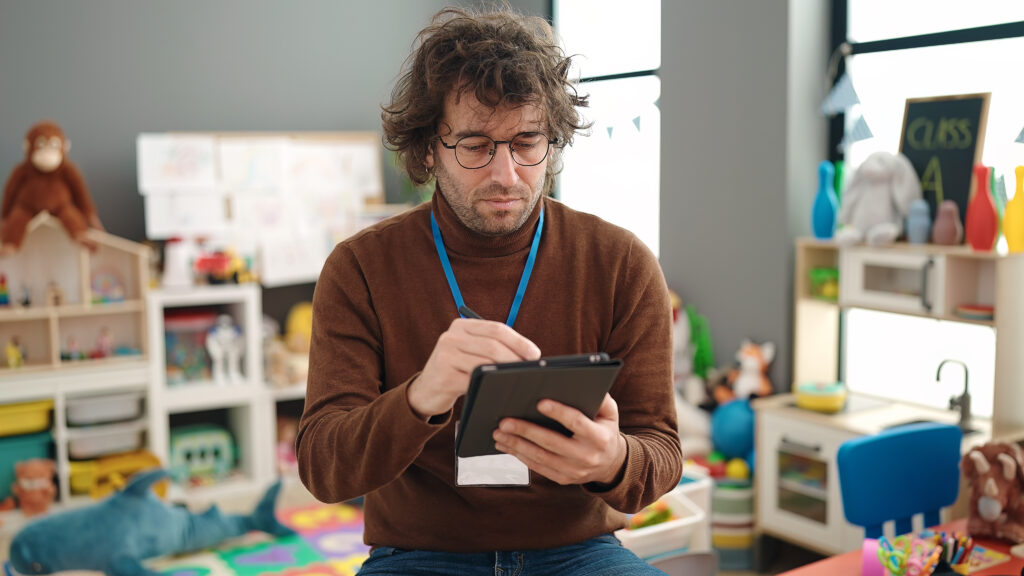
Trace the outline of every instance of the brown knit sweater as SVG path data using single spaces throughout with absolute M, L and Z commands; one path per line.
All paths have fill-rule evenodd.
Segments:
M 304 485 L 321 501 L 337 502 L 365 495 L 365 540 L 368 545 L 463 552 L 536 549 L 572 544 L 625 526 L 625 513 L 636 511 L 675 486 L 681 475 L 682 463 L 672 391 L 670 304 L 666 283 L 654 255 L 631 233 L 545 197 L 520 231 L 504 237 L 484 237 L 464 228 L 440 193 L 434 193 L 434 200 L 370 227 L 338 245 L 327 260 L 316 286 L 307 396 L 297 442 L 298 467 Z M 463 402 L 438 423 L 427 423 L 414 414 L 406 398 L 407 384 L 418 376 L 440 335 L 458 315 L 431 236 L 430 211 L 435 213 L 465 303 L 485 319 L 505 322 L 529 251 L 542 204 L 545 211 L 544 229 L 534 269 L 514 329 L 538 345 L 544 356 L 602 351 L 625 362 L 611 393 L 618 406 L 621 430 L 627 441 L 627 461 L 621 483 L 604 491 L 590 485 L 561 486 L 531 471 L 531 485 L 523 487 L 456 487 L 455 480 L 454 428 Z

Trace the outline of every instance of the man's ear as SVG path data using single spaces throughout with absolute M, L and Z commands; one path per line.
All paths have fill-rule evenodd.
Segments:
M 424 166 L 429 170 L 434 167 L 434 154 L 435 146 L 433 142 L 427 144 L 426 151 L 424 158 Z
M 24 139 L 22 145 L 23 149 L 23 153 L 27 154 L 30 148 L 30 144 L 28 139 Z
M 71 142 L 69 139 L 65 139 L 64 142 L 64 152 L 66 155 L 69 151 L 71 147 Z

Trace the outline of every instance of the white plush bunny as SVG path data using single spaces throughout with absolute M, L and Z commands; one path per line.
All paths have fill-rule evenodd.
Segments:
M 903 232 L 904 221 L 914 200 L 923 197 L 918 175 L 909 160 L 904 155 L 880 151 L 872 154 L 857 168 L 848 186 L 843 190 L 839 215 L 840 228 L 836 233 L 836 242 L 841 245 L 849 245 L 865 242 L 871 245 L 885 245 L 893 243 Z

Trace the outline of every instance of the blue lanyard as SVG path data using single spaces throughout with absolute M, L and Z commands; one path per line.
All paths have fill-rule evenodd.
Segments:
M 511 328 L 515 321 L 533 270 L 544 223 L 544 211 L 541 207 L 538 225 L 532 241 L 531 247 L 506 324 Z M 442 266 L 456 305 L 457 309 L 463 306 L 464 302 L 447 254 L 435 216 L 431 211 L 431 225 L 435 246 L 441 261 Z

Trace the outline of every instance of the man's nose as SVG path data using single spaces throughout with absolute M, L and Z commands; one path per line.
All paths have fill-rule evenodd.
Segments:
M 492 179 L 497 183 L 507 188 L 511 187 L 518 182 L 519 178 L 517 171 L 518 165 L 513 159 L 511 154 L 511 150 L 507 144 L 502 144 L 497 146 L 490 165 L 492 172 Z

